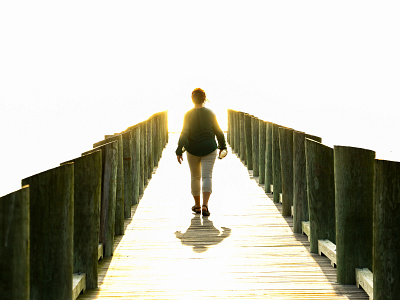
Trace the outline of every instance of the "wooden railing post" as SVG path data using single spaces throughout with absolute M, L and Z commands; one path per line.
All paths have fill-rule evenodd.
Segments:
M 293 129 L 283 127 L 279 127 L 279 139 L 281 168 L 282 186 L 282 216 L 291 216 L 291 209 L 293 202 L 293 133 Z
M 96 288 L 98 284 L 98 274 L 97 270 L 100 221 L 101 199 L 102 173 L 102 152 L 98 150 L 61 165 L 73 163 L 74 169 L 74 213 L 73 258 L 73 273 L 86 273 L 86 288 L 91 289 Z
M 239 152 L 239 156 L 242 162 L 245 163 L 246 152 L 245 133 L 246 135 L 245 128 L 245 124 L 244 126 L 245 118 L 245 114 L 242 112 L 240 112 L 239 115 L 239 120 L 240 132 L 239 136 L 240 142 L 239 141 L 240 147 Z
M 94 148 L 100 147 L 111 142 L 117 141 L 117 180 L 116 184 L 115 217 L 115 235 L 120 235 L 124 234 L 124 173 L 123 139 L 121 134 L 110 136 L 106 136 L 105 140 L 98 142 L 93 145 Z
M 258 178 L 259 174 L 259 123 L 259 119 L 253 116 L 251 118 L 251 122 L 252 142 L 252 156 L 253 176 Z
M 244 120 L 245 140 L 246 149 L 245 162 L 246 165 L 248 170 L 253 170 L 252 153 L 252 135 L 251 120 L 251 116 L 248 114 L 244 114 Z
M 386 299 L 397 299 L 400 294 L 400 256 L 399 258 L 400 245 L 400 162 L 376 160 L 375 165 L 374 211 L 373 248 L 373 297 L 375 300 Z
M 149 181 L 152 177 L 152 174 L 154 166 L 153 155 L 153 129 L 152 120 L 150 117 L 147 121 L 147 164 L 148 170 L 147 174 Z
M 227 143 L 232 146 L 231 135 L 232 130 L 231 119 L 231 111 L 229 108 L 227 111 L 227 120 L 228 124 L 227 137 Z
M 88 155 L 97 151 L 102 150 L 102 184 L 100 212 L 100 220 L 99 243 L 103 244 L 104 257 L 108 257 L 113 255 L 114 246 L 115 226 L 116 193 L 117 189 L 118 156 L 118 142 L 114 141 L 95 148 L 82 154 L 82 156 Z
M 305 143 L 307 184 L 307 192 L 309 208 L 310 232 L 310 252 L 314 253 L 318 253 L 318 240 L 327 239 L 336 245 L 335 204 L 335 192 L 334 169 L 334 162 L 333 149 L 310 139 L 306 139 Z
M 350 147 L 338 146 L 334 146 L 334 164 L 336 219 L 336 242 L 337 264 L 337 282 L 345 284 L 355 284 L 355 268 L 368 268 L 372 271 L 372 239 L 373 195 L 375 152 L 368 150 Z
M 124 218 L 131 218 L 131 207 L 133 203 L 133 182 L 132 153 L 133 151 L 131 141 L 131 131 L 127 131 L 122 133 L 123 143 L 123 158 L 124 164 L 123 162 L 124 176 Z
M 282 181 L 280 156 L 279 133 L 279 126 L 276 124 L 270 123 L 271 126 L 272 124 L 272 161 L 273 183 L 273 199 L 275 203 L 279 203 L 280 194 L 282 191 Z
M 238 111 L 234 111 L 233 114 L 233 123 L 232 121 L 233 125 L 233 150 L 232 148 L 233 153 L 238 153 L 238 146 L 239 140 L 238 142 L 239 136 L 238 128 L 239 130 L 238 123 Z
M 131 133 L 132 131 L 132 138 L 133 146 L 132 144 L 133 152 L 133 156 L 132 154 L 133 162 L 133 192 L 134 190 L 133 197 L 133 203 L 131 204 L 137 204 L 139 203 L 140 193 L 141 179 L 142 181 L 141 174 L 141 170 L 140 149 L 141 147 L 140 142 L 141 144 L 140 137 L 140 125 L 137 125 L 132 128 Z
M 29 265 L 30 254 L 29 205 L 29 186 L 0 198 L 0 276 L 1 280 L 0 291 L 0 299 L 22 299 L 27 300 L 30 298 L 29 279 L 30 270 Z
M 73 164 L 68 164 L 32 176 L 22 180 L 22 186 L 29 185 L 30 191 L 30 287 L 30 299 L 72 299 L 73 251 L 74 181 L 74 168 Z
M 309 202 L 307 194 L 306 160 L 306 152 L 305 145 L 307 136 L 314 140 L 322 141 L 322 139 L 318 137 L 309 135 L 299 131 L 294 131 L 293 134 L 293 229 L 295 233 L 302 233 L 302 221 L 309 221 Z M 332 188 L 334 192 L 334 183 L 332 184 Z M 332 161 L 332 169 L 333 167 L 333 159 Z M 334 200 L 334 193 L 333 194 L 333 202 Z
M 263 120 L 259 119 L 258 121 L 259 133 L 259 155 L 258 153 L 259 159 L 259 183 L 264 185 L 265 181 L 265 168 L 266 148 L 266 124 Z
M 265 159 L 265 188 L 264 188 L 266 193 L 272 193 L 271 186 L 273 183 L 273 178 L 274 174 L 273 159 L 273 138 L 272 131 L 274 124 L 270 122 L 265 122 L 266 137 L 266 141 L 265 152 L 266 152 Z

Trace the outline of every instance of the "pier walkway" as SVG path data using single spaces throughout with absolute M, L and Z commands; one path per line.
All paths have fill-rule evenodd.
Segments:
M 190 209 L 193 203 L 190 193 L 190 175 L 185 156 L 183 166 L 177 163 L 174 151 L 176 146 L 178 135 L 170 134 L 169 142 L 157 169 L 139 204 L 133 207 L 132 218 L 125 220 L 125 235 L 117 237 L 114 255 L 99 262 L 99 288 L 85 291 L 78 299 L 258 299 L 368 299 L 367 293 L 353 285 L 336 284 L 336 269 L 332 267 L 329 259 L 309 252 L 309 243 L 305 235 L 294 234 L 292 230 L 292 218 L 282 217 L 280 204 L 276 204 L 252 176 L 238 158 L 231 151 L 225 159 L 216 161 L 213 176 L 214 185 L 209 207 L 211 214 L 208 218 L 193 214 Z

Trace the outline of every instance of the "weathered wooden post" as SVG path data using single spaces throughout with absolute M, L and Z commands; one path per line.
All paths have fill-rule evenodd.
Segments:
M 86 289 L 95 289 L 98 285 L 98 271 L 97 273 L 100 218 L 102 175 L 102 152 L 99 150 L 75 159 L 64 164 L 71 164 L 73 161 L 74 171 L 74 215 L 73 255 L 73 273 L 86 273 Z
M 140 179 L 141 177 L 139 188 L 139 192 L 140 196 L 142 196 L 144 192 L 146 184 L 147 177 L 146 166 L 146 126 L 144 122 L 141 122 L 140 125 Z
M 367 268 L 372 269 L 372 243 L 373 195 L 375 152 L 369 150 L 350 147 L 338 146 L 334 146 L 334 165 L 336 216 L 336 237 L 337 281 L 344 284 L 355 284 L 355 268 Z
M 148 153 L 148 120 L 144 121 L 142 123 L 141 137 L 144 149 L 143 154 L 144 164 L 143 162 L 144 168 L 144 187 L 143 192 L 146 187 L 147 187 L 149 179 L 149 174 L 148 176 L 149 171 L 148 162 L 149 164 Z
M 153 137 L 152 120 L 150 117 L 147 121 L 147 152 L 148 150 L 147 156 L 148 164 L 147 162 L 148 170 L 147 174 L 149 181 L 152 177 L 152 173 L 154 168 L 153 155 Z
M 98 142 L 93 145 L 94 148 L 100 147 L 103 145 L 116 141 L 118 149 L 117 154 L 117 176 L 116 189 L 115 212 L 115 235 L 123 235 L 125 230 L 124 225 L 124 171 L 123 148 L 123 143 L 122 134 L 111 136 L 102 141 Z
M 266 134 L 266 143 L 265 170 L 265 192 L 267 193 L 272 193 L 271 186 L 273 183 L 274 179 L 273 154 L 273 133 L 272 135 L 273 128 L 275 124 L 270 122 L 265 122 Z M 279 199 L 278 197 L 278 201 L 279 203 Z
M 118 156 L 118 142 L 114 141 L 103 145 L 82 154 L 83 156 L 88 155 L 97 151 L 102 150 L 102 174 L 100 216 L 100 221 L 99 242 L 103 244 L 104 257 L 108 257 L 113 255 L 115 228 L 115 214 L 116 202 L 117 180 Z
M 235 127 L 234 138 L 235 142 L 234 144 L 235 150 L 234 148 L 235 153 L 239 156 L 238 154 L 240 150 L 240 113 L 237 111 L 235 111 L 235 116 L 234 123 Z
M 295 131 L 293 133 L 293 229 L 294 233 L 302 233 L 302 221 L 309 221 L 309 214 L 307 192 L 306 166 L 305 139 L 305 132 Z
M 133 201 L 133 179 L 132 172 L 133 174 L 132 161 L 132 155 L 131 132 L 127 131 L 122 133 L 123 143 L 123 158 L 124 164 L 123 162 L 124 176 L 124 218 L 131 218 L 131 208 Z
M 303 132 L 295 131 L 293 133 L 293 229 L 295 233 L 302 233 L 302 221 L 309 221 L 309 209 L 307 191 L 306 162 L 305 143 L 306 137 L 310 137 L 312 140 L 320 142 L 323 141 L 319 137 L 308 135 Z M 335 186 L 332 184 L 332 188 Z M 332 165 L 333 167 L 333 160 Z
M 228 130 L 227 131 L 227 143 L 232 146 L 231 139 L 232 128 L 231 121 L 231 111 L 229 108 L 227 111 Z
M 375 165 L 374 209 L 373 230 L 373 297 L 375 300 L 386 299 L 397 299 L 400 294 L 400 217 L 400 162 L 376 160 Z
M 291 209 L 293 202 L 293 133 L 293 129 L 283 127 L 279 127 L 279 140 L 280 154 L 282 185 L 282 216 L 291 216 Z
M 153 168 L 158 166 L 158 151 L 159 153 L 158 146 L 158 137 L 157 124 L 157 120 L 158 114 L 156 114 L 151 117 L 152 119 L 152 125 L 153 143 Z
M 247 165 L 247 169 L 249 170 L 253 170 L 252 153 L 252 134 L 251 121 L 251 117 L 249 114 L 245 114 L 244 117 L 245 140 L 246 149 L 245 164 Z
M 275 124 L 270 123 L 270 125 L 272 124 L 272 161 L 273 183 L 273 199 L 275 203 L 279 203 L 280 194 L 282 191 L 282 186 L 281 163 L 280 151 L 279 138 L 279 128 L 280 126 Z
M 137 125 L 132 128 L 132 142 L 133 142 L 132 146 L 133 150 L 133 183 L 133 204 L 135 204 L 139 203 L 140 194 L 141 178 L 140 152 L 140 125 Z
M 240 147 L 239 152 L 239 156 L 242 162 L 245 163 L 246 151 L 245 134 L 245 127 L 244 123 L 245 119 L 244 115 L 246 115 L 242 112 L 239 113 L 240 137 L 239 135 L 240 143 L 239 141 Z
M 30 299 L 72 299 L 73 249 L 74 185 L 74 168 L 73 164 L 68 164 L 32 176 L 22 180 L 22 186 L 29 185 L 30 193 L 30 268 Z
M 258 153 L 259 159 L 259 183 L 264 185 L 265 181 L 265 167 L 266 147 L 266 126 L 264 121 L 259 119 L 258 121 L 259 131 L 259 155 Z
M 237 153 L 237 111 L 232 111 L 232 138 L 231 136 L 232 142 L 232 151 L 233 153 Z
M 335 215 L 335 191 L 334 168 L 334 156 L 333 149 L 322 144 L 306 138 L 305 142 L 307 187 L 307 192 L 309 208 L 310 232 L 310 252 L 314 253 L 318 253 L 318 240 L 327 239 L 335 244 L 336 240 Z
M 258 177 L 259 175 L 259 123 L 259 119 L 253 116 L 251 118 L 252 144 L 252 159 L 253 173 L 253 177 Z
M 30 272 L 29 267 L 30 248 L 29 225 L 29 186 L 7 195 L 0 198 L 0 276 L 1 280 L 0 289 L 0 299 L 16 299 L 27 300 L 30 298 L 29 287 L 29 276 Z
M 166 144 L 168 143 L 169 139 L 168 123 L 168 111 L 166 111 L 165 114 L 165 121 L 166 119 L 165 124 L 166 140 Z

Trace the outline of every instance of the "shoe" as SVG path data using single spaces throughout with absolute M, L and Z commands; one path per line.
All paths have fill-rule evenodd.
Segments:
M 192 209 L 192 211 L 196 213 L 196 214 L 200 214 L 201 212 L 201 207 L 199 207 L 193 206 Z
M 210 216 L 210 213 L 207 206 L 205 205 L 202 206 L 206 208 L 206 210 L 202 210 L 202 215 L 205 216 Z

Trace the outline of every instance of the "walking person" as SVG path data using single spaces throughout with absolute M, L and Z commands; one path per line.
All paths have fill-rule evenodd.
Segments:
M 209 216 L 210 212 L 208 208 L 209 199 L 212 192 L 212 174 L 213 168 L 217 154 L 219 148 L 219 155 L 222 159 L 222 150 L 226 155 L 226 144 L 223 132 L 218 124 L 215 114 L 210 109 L 203 107 L 207 97 L 203 89 L 197 88 L 193 90 L 191 97 L 195 108 L 190 110 L 185 114 L 183 128 L 180 136 L 176 153 L 178 162 L 181 164 L 183 160 L 183 147 L 187 154 L 187 158 L 191 174 L 191 191 L 195 204 L 191 210 L 198 214 L 202 213 L 203 216 Z M 200 198 L 202 190 L 203 202 L 200 207 Z M 215 138 L 216 136 L 218 141 L 218 147 Z

